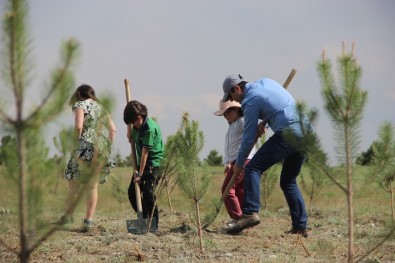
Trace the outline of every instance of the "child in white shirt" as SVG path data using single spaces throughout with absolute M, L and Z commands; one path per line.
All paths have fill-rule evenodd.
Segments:
M 225 178 L 221 189 L 223 194 L 229 183 L 233 175 L 233 169 L 239 150 L 243 134 L 244 122 L 243 114 L 241 110 L 241 106 L 238 102 L 229 100 L 225 102 L 221 100 L 219 105 L 220 109 L 214 113 L 214 115 L 223 116 L 229 124 L 229 127 L 225 137 L 224 163 L 225 167 L 224 174 Z M 227 211 L 232 220 L 228 224 L 228 226 L 232 226 L 241 217 L 242 213 L 241 208 L 243 204 L 244 174 L 239 174 L 236 178 L 232 187 L 230 188 L 228 196 L 223 200 Z M 255 152 L 255 148 L 253 148 L 250 153 L 245 163 L 245 166 L 250 160 Z

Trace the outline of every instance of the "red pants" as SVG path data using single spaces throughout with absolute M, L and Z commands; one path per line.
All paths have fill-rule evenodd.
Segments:
M 236 219 L 236 220 L 240 218 L 242 214 L 242 210 L 241 210 L 244 200 L 243 194 L 244 192 L 244 174 L 243 174 L 237 178 L 236 179 L 233 186 L 230 189 L 228 196 L 224 199 L 224 203 L 227 211 L 229 215 L 232 219 Z M 222 187 L 222 193 L 224 192 L 227 187 L 229 182 L 233 176 L 233 172 L 234 162 L 233 162 L 225 177 Z M 246 160 L 245 165 L 250 161 L 251 160 Z

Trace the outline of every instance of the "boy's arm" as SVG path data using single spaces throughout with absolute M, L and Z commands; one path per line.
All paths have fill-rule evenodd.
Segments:
M 131 143 L 133 139 L 132 140 L 131 129 L 131 125 L 127 125 L 127 137 L 129 142 Z
M 143 146 L 141 155 L 140 162 L 139 175 L 141 176 L 136 176 L 135 178 L 135 182 L 139 182 L 141 181 L 141 177 L 143 174 L 148 157 L 149 149 Z

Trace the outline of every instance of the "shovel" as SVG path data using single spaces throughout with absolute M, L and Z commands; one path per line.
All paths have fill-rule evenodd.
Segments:
M 143 217 L 143 213 L 142 209 L 141 198 L 140 188 L 138 183 L 135 183 L 135 188 L 137 207 L 137 220 L 126 220 L 127 231 L 130 233 L 137 234 L 143 234 L 147 233 L 147 230 L 146 223 Z M 130 143 L 131 145 L 131 155 L 134 171 L 137 171 L 137 164 L 136 157 L 135 144 L 133 140 L 132 139 Z M 127 79 L 124 80 L 126 96 L 126 101 L 127 103 L 131 101 L 129 83 Z M 131 124 L 128 124 L 132 134 L 133 130 Z

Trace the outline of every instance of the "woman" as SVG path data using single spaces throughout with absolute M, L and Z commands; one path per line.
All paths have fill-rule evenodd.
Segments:
M 68 183 L 66 217 L 63 218 L 63 223 L 73 222 L 73 211 L 76 206 L 80 183 L 85 183 L 84 190 L 87 190 L 87 194 L 86 213 L 84 221 L 84 226 L 88 229 L 93 227 L 92 218 L 94 214 L 98 197 L 98 184 L 106 182 L 106 178 L 110 172 L 110 168 L 116 166 L 109 161 L 111 151 L 111 144 L 115 136 L 116 128 L 111 117 L 101 104 L 97 102 L 94 89 L 88 85 L 84 84 L 79 86 L 71 98 L 69 103 L 72 107 L 75 117 L 76 147 L 72 154 L 65 172 L 65 177 Z

